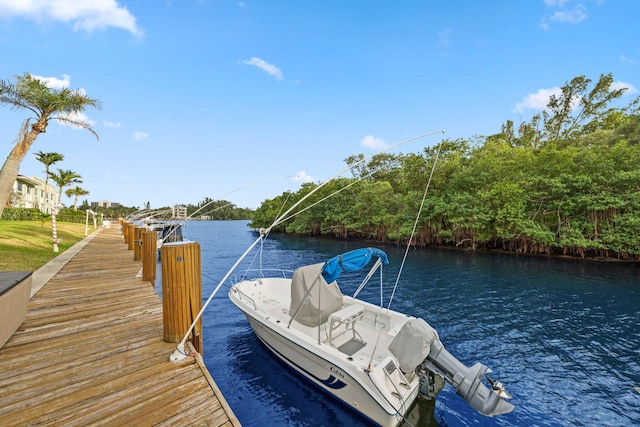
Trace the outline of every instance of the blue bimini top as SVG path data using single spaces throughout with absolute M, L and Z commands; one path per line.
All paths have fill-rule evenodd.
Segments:
M 339 277 L 343 271 L 346 272 L 354 272 L 360 270 L 370 263 L 371 259 L 375 256 L 379 257 L 382 263 L 388 264 L 388 259 L 386 253 L 379 249 L 370 247 L 353 250 L 334 257 L 325 262 L 322 268 L 322 275 L 327 283 L 331 283 Z

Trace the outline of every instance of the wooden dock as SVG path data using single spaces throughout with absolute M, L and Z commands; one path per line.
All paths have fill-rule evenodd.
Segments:
M 0 426 L 41 425 L 45 426 L 136 425 L 241 426 L 208 373 L 199 355 L 174 364 L 168 360 L 177 344 L 163 341 L 162 303 L 150 283 L 134 278 L 142 266 L 128 249 L 117 227 L 101 229 L 88 238 L 81 250 L 51 277 L 40 290 L 34 282 L 35 295 L 30 300 L 26 320 L 0 351 Z

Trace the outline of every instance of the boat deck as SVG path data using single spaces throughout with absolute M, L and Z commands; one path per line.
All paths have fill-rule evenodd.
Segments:
M 375 366 L 385 361 L 389 351 L 381 351 L 387 348 L 408 317 L 400 314 L 393 316 L 384 310 L 370 304 L 344 296 L 345 305 L 342 309 L 330 315 L 327 322 L 319 326 L 308 326 L 296 321 L 290 322 L 290 279 L 274 278 L 263 278 L 259 280 L 248 280 L 235 287 L 239 294 L 238 299 L 245 302 L 246 306 L 263 315 L 276 329 L 285 328 L 297 331 L 308 340 L 315 343 L 318 339 L 324 344 L 331 344 L 326 350 L 333 348 L 343 354 L 348 364 L 360 367 Z
M 162 303 L 151 284 L 135 277 L 141 266 L 134 258 L 115 226 L 100 230 L 85 240 L 85 246 L 43 285 L 35 283 L 25 322 L 0 350 L 0 426 L 48 425 L 82 426 L 93 425 L 179 425 L 240 426 L 199 356 L 175 364 L 168 360 L 177 344 L 163 341 Z M 42 271 L 52 268 L 48 264 Z

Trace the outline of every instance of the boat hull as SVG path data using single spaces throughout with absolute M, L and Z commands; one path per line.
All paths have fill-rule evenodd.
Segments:
M 243 311 L 253 331 L 267 349 L 282 362 L 317 387 L 336 398 L 368 420 L 382 426 L 397 426 L 401 421 L 417 398 L 419 391 L 417 386 L 406 398 L 407 403 L 402 414 L 395 411 L 390 412 L 384 409 L 378 401 L 371 396 L 371 390 L 363 387 L 361 378 L 356 378 L 345 368 L 324 358 L 313 351 L 302 346 L 284 336 L 278 331 L 270 327 L 267 323 Z

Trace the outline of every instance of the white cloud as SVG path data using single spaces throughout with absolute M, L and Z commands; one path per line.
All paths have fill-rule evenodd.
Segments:
M 43 82 L 48 87 L 52 89 L 59 90 L 70 87 L 70 82 L 71 76 L 66 74 L 62 74 L 62 78 L 40 76 L 32 74 L 32 77 Z M 89 119 L 84 112 L 77 113 L 59 114 L 59 117 L 65 118 L 72 121 L 86 123 L 93 127 L 95 125 L 95 121 Z M 64 126 L 68 126 L 77 129 L 81 129 L 83 128 L 72 124 L 61 121 L 59 123 Z M 77 89 L 81 94 L 86 95 L 86 91 L 82 88 Z
M 554 9 L 550 15 L 542 18 L 541 22 L 541 26 L 544 30 L 548 30 L 550 27 L 549 22 L 556 22 L 565 23 L 573 25 L 577 25 L 578 24 L 587 18 L 587 9 L 584 4 L 580 3 L 573 5 L 571 4 L 573 0 L 544 0 L 544 3 L 548 6 Z
M 571 10 L 567 10 L 557 11 L 551 15 L 550 20 L 556 22 L 564 22 L 575 25 L 586 19 L 586 8 L 582 5 L 578 5 L 577 7 Z
M 107 128 L 117 128 L 121 127 L 121 124 L 104 120 L 103 121 L 103 126 Z
M 32 74 L 31 76 L 35 79 L 39 80 L 44 83 L 50 88 L 59 90 L 65 88 L 70 88 L 70 80 L 71 76 L 66 74 L 62 74 L 62 79 L 58 79 L 57 77 L 45 77 Z
M 136 23 L 136 18 L 124 7 L 114 0 L 0 0 L 0 16 L 9 17 L 20 17 L 38 22 L 51 21 L 57 21 L 65 23 L 72 23 L 74 31 L 85 31 L 90 33 L 96 30 L 102 30 L 113 27 L 125 30 L 136 36 L 142 36 L 142 32 Z
M 535 93 L 529 94 L 516 104 L 515 109 L 516 112 L 520 113 L 527 109 L 536 110 L 541 110 L 545 109 L 552 95 L 558 96 L 562 94 L 562 91 L 560 87 L 554 87 L 549 89 L 540 89 Z
M 80 123 L 85 123 L 92 127 L 96 124 L 94 121 L 89 119 L 86 114 L 82 113 L 75 113 L 59 114 L 58 117 Z M 59 124 L 66 127 L 70 127 L 74 129 L 84 129 L 83 127 L 75 125 L 71 123 L 63 121 L 57 120 Z
M 565 4 L 570 2 L 572 0 L 544 0 L 544 3 L 549 6 L 553 6 L 564 7 Z
M 292 179 L 296 182 L 310 182 L 314 181 L 314 178 L 306 173 L 305 171 L 299 171 Z
M 133 135 L 135 139 L 140 141 L 143 140 L 147 139 L 149 135 L 148 133 L 140 131 L 134 131 Z
M 361 145 L 370 149 L 375 150 L 377 151 L 388 147 L 388 145 L 380 138 L 375 137 L 372 135 L 367 135 L 362 139 L 360 143 Z
M 562 95 L 562 89 L 559 87 L 552 87 L 554 88 L 540 89 L 536 93 L 529 94 L 516 104 L 514 111 L 521 114 L 524 110 L 532 110 L 541 111 L 546 108 L 552 95 L 558 97 Z M 638 91 L 632 84 L 620 81 L 616 81 L 611 84 L 610 90 L 617 90 L 622 88 L 626 88 L 625 94 L 636 94 Z M 580 102 L 579 98 L 574 99 L 572 109 L 578 106 Z
M 251 59 L 242 61 L 243 64 L 255 66 L 260 69 L 266 72 L 270 75 L 275 77 L 278 80 L 283 80 L 284 78 L 282 73 L 280 69 L 274 65 L 267 62 L 261 59 L 256 57 L 252 57 Z
M 636 61 L 632 58 L 630 58 L 622 54 L 619 57 L 620 62 L 624 64 L 634 64 Z
M 611 88 L 609 89 L 616 90 L 626 88 L 625 95 L 638 93 L 638 91 L 632 84 L 620 81 L 616 81 L 611 84 Z

